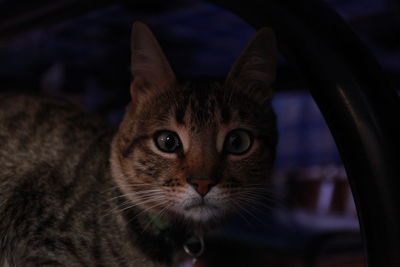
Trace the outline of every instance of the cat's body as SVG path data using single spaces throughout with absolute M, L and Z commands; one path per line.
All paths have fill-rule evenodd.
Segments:
M 66 102 L 52 99 L 24 95 L 14 96 L 0 96 L 0 137 L 2 141 L 0 145 L 0 259 L 8 261 L 11 266 L 39 266 L 43 265 L 84 266 L 154 266 L 139 248 L 140 241 L 133 226 L 136 221 L 128 222 L 125 212 L 119 212 L 118 205 L 121 201 L 117 196 L 122 195 L 111 178 L 109 165 L 110 145 L 115 129 L 97 117 Z M 157 242 L 149 241 L 156 251 Z
M 0 95 L 0 266 L 160 266 L 174 264 L 174 253 L 193 235 L 201 235 L 229 214 L 256 200 L 261 188 L 270 175 L 275 151 L 276 140 L 275 117 L 270 104 L 271 94 L 269 89 L 274 73 L 275 45 L 269 32 L 259 33 L 235 65 L 226 83 L 196 87 L 178 84 L 154 38 L 144 25 L 136 24 L 133 33 L 134 46 L 132 50 L 134 80 L 131 87 L 132 100 L 118 130 L 103 120 L 67 102 L 47 98 L 23 95 Z M 156 222 L 158 217 L 166 221 L 168 227 L 161 227 Z

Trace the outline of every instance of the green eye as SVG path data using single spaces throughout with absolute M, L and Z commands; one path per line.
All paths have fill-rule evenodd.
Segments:
M 180 140 L 178 136 L 175 132 L 169 131 L 159 131 L 161 132 L 157 132 L 154 136 L 154 141 L 157 148 L 163 152 L 169 153 L 173 153 L 177 151 L 181 146 L 181 144 Z
M 224 149 L 227 153 L 237 155 L 241 155 L 246 153 L 251 148 L 253 141 L 253 136 L 247 130 L 239 129 L 235 129 L 228 133 L 225 139 L 224 144 Z

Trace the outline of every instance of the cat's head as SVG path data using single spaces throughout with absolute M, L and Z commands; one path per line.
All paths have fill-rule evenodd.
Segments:
M 254 36 L 232 68 L 225 82 L 205 85 L 182 84 L 178 83 L 173 72 L 156 40 L 148 28 L 140 22 L 133 25 L 132 44 L 132 67 L 133 81 L 130 88 L 132 100 L 128 106 L 122 123 L 112 145 L 112 170 L 113 176 L 122 191 L 132 203 L 156 216 L 171 218 L 182 218 L 191 225 L 203 226 L 217 222 L 229 214 L 240 210 L 243 206 L 252 203 L 261 193 L 261 189 L 269 180 L 274 158 L 277 136 L 274 113 L 271 106 L 272 89 L 271 84 L 274 78 L 276 49 L 274 36 L 271 30 L 263 29 Z

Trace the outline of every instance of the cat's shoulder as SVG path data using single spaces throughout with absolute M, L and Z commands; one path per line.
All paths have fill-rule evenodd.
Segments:
M 3 125 L 8 123 L 16 124 L 20 123 L 25 124 L 30 122 L 35 124 L 39 122 L 49 125 L 49 124 L 58 125 L 67 125 L 74 128 L 83 126 L 94 128 L 112 129 L 113 127 L 110 122 L 109 122 L 94 112 L 87 109 L 69 100 L 48 96 L 37 95 L 25 93 L 8 93 L 4 94 L 0 94 L 0 121 Z
M 73 110 L 77 111 L 79 110 L 83 110 L 82 108 L 68 100 L 50 96 L 39 95 L 27 93 L 4 93 L 0 95 L 0 112 L 7 113 L 13 113 L 25 111 L 28 113 L 32 113 L 39 109 L 45 109 L 48 111 L 69 111 Z

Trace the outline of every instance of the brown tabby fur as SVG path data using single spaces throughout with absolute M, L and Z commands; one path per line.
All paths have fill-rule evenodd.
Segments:
M 162 266 L 175 264 L 173 255 L 190 235 L 205 233 L 209 228 L 219 224 L 227 215 L 239 210 L 249 202 L 255 201 L 271 172 L 277 139 L 274 114 L 270 102 L 272 93 L 270 87 L 273 80 L 275 64 L 275 42 L 270 30 L 264 29 L 255 36 L 236 63 L 224 84 L 181 84 L 176 81 L 174 74 L 154 37 L 145 25 L 135 22 L 132 37 L 132 72 L 134 77 L 131 88 L 132 102 L 128 105 L 123 121 L 118 130 L 94 115 L 64 101 L 25 95 L 0 95 L 0 266 L 137 266 Z M 251 132 L 255 140 L 250 150 L 243 155 L 229 155 L 224 150 L 224 138 L 229 131 L 240 127 Z M 183 145 L 183 151 L 169 154 L 157 150 L 153 141 L 154 134 L 162 129 L 178 133 Z M 186 180 L 190 177 L 200 177 L 213 180 L 216 185 L 202 198 Z M 161 229 L 152 222 L 156 216 L 171 222 L 169 227 Z

